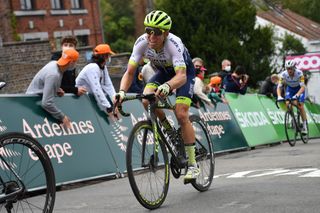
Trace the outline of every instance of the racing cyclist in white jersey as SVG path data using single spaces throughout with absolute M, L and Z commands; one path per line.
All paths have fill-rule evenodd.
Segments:
M 195 135 L 194 130 L 189 120 L 189 109 L 193 92 L 193 88 L 195 77 L 195 72 L 190 55 L 182 42 L 180 38 L 169 32 L 172 23 L 171 18 L 164 12 L 159 10 L 155 10 L 146 15 L 144 22 L 145 28 L 145 33 L 138 38 L 135 43 L 133 49 L 126 71 L 121 81 L 119 94 L 121 102 L 133 80 L 135 71 L 139 61 L 143 57 L 149 59 L 155 73 L 148 82 L 143 93 L 146 94 L 154 93 L 158 96 L 167 97 L 172 90 L 176 89 L 176 98 L 175 115 L 181 127 L 183 140 L 185 144 L 186 152 L 188 156 L 188 171 L 184 178 L 187 181 L 195 179 L 199 176 L 200 172 L 195 159 Z M 170 131 L 170 126 L 163 111 L 159 109 L 155 112 L 165 128 Z M 144 107 L 148 104 L 146 100 L 143 100 Z
M 281 73 L 280 76 L 280 80 L 277 88 L 278 100 L 279 101 L 286 99 L 296 99 L 294 102 L 299 108 L 303 122 L 303 127 L 301 131 L 303 134 L 307 134 L 307 122 L 306 113 L 304 108 L 305 94 L 305 89 L 304 76 L 302 71 L 295 68 L 295 62 L 291 60 L 287 60 L 285 66 L 286 70 Z M 282 87 L 285 82 L 286 88 L 285 93 L 285 97 L 284 99 L 281 95 L 281 87 Z M 297 105 L 297 99 L 298 101 L 299 99 L 299 104 Z M 288 103 L 285 104 L 288 105 Z

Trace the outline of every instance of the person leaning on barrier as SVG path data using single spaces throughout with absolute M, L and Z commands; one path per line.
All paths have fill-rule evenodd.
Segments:
M 235 69 L 232 74 L 229 74 L 224 78 L 223 83 L 223 87 L 225 90 L 225 92 L 239 93 L 244 95 L 246 93 L 247 87 L 247 83 L 249 79 L 249 76 L 247 75 L 244 67 L 238 65 Z
M 192 106 L 199 108 L 203 105 L 203 103 L 213 106 L 211 103 L 210 99 L 207 97 L 206 92 L 206 87 L 203 82 L 204 78 L 205 71 L 208 70 L 204 67 L 204 63 L 202 59 L 198 57 L 196 57 L 192 59 L 192 62 L 194 66 L 196 75 L 194 87 L 194 93 L 192 99 Z
M 78 96 L 80 96 L 86 93 L 87 92 L 85 87 L 76 87 L 75 85 L 76 73 L 76 69 L 77 68 L 73 67 L 64 72 L 60 87 L 61 87 L 64 92 L 69 93 L 73 93 Z M 77 39 L 73 36 L 67 36 L 63 38 L 62 37 L 61 44 L 62 51 L 56 52 L 52 54 L 51 60 L 58 60 L 61 56 L 63 51 L 69 49 L 75 49 L 77 45 Z
M 208 93 L 208 97 L 215 105 L 219 102 L 221 102 L 225 104 L 228 104 L 228 102 L 225 97 L 225 92 L 223 88 L 221 88 L 221 81 L 222 83 L 221 77 L 217 76 L 214 76 L 210 78 L 210 80 L 209 87 L 211 88 L 209 94 Z
M 109 74 L 106 63 L 110 56 L 114 54 L 109 45 L 107 44 L 99 44 L 94 48 L 92 57 L 91 62 L 84 67 L 80 72 L 76 79 L 76 86 L 82 86 L 86 88 L 89 94 L 93 94 L 95 98 L 100 109 L 105 112 L 112 117 L 112 113 L 113 107 L 112 99 L 115 94 L 115 90 L 111 80 Z
M 76 61 L 78 60 L 79 54 L 76 50 L 72 49 L 67 50 L 63 51 L 62 55 L 58 61 L 51 61 L 42 68 L 35 76 L 27 89 L 26 94 L 42 94 L 42 102 L 41 106 L 55 118 L 63 123 L 67 128 L 71 128 L 71 123 L 69 118 L 55 105 L 54 98 L 56 95 L 61 96 L 64 94 L 60 87 L 62 78 L 65 71 L 75 66 Z
M 277 98 L 277 85 L 279 81 L 279 76 L 277 74 L 273 74 L 270 76 L 266 77 L 265 81 L 263 81 L 260 88 L 258 93 L 261 94 L 265 95 L 269 97 L 273 97 Z

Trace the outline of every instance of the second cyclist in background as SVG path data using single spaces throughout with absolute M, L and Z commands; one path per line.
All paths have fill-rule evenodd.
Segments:
M 297 105 L 301 113 L 301 115 L 303 123 L 303 127 L 301 131 L 303 134 L 307 134 L 307 120 L 306 113 L 304 108 L 305 94 L 305 89 L 304 76 L 302 71 L 297 69 L 295 66 L 296 65 L 294 61 L 292 60 L 288 60 L 285 64 L 285 70 L 280 74 L 280 78 L 279 83 L 277 89 L 277 93 L 278 97 L 277 100 L 280 101 L 288 99 L 296 99 L 293 103 Z M 285 82 L 286 88 L 285 93 L 285 97 L 284 99 L 281 95 L 281 89 L 283 86 Z

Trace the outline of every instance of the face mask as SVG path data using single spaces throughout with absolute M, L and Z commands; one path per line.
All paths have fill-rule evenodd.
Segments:
M 231 70 L 231 66 L 226 66 L 225 69 L 225 71 L 230 72 Z

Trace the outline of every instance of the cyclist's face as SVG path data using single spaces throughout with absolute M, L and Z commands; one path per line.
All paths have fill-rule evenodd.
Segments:
M 163 33 L 159 35 L 158 33 L 154 33 L 153 31 L 150 31 L 150 33 L 147 32 L 148 43 L 150 48 L 157 50 L 159 50 L 163 47 L 164 41 L 168 34 L 168 31 L 164 32 Z
M 293 76 L 294 74 L 294 68 L 287 68 L 287 71 L 290 76 Z

